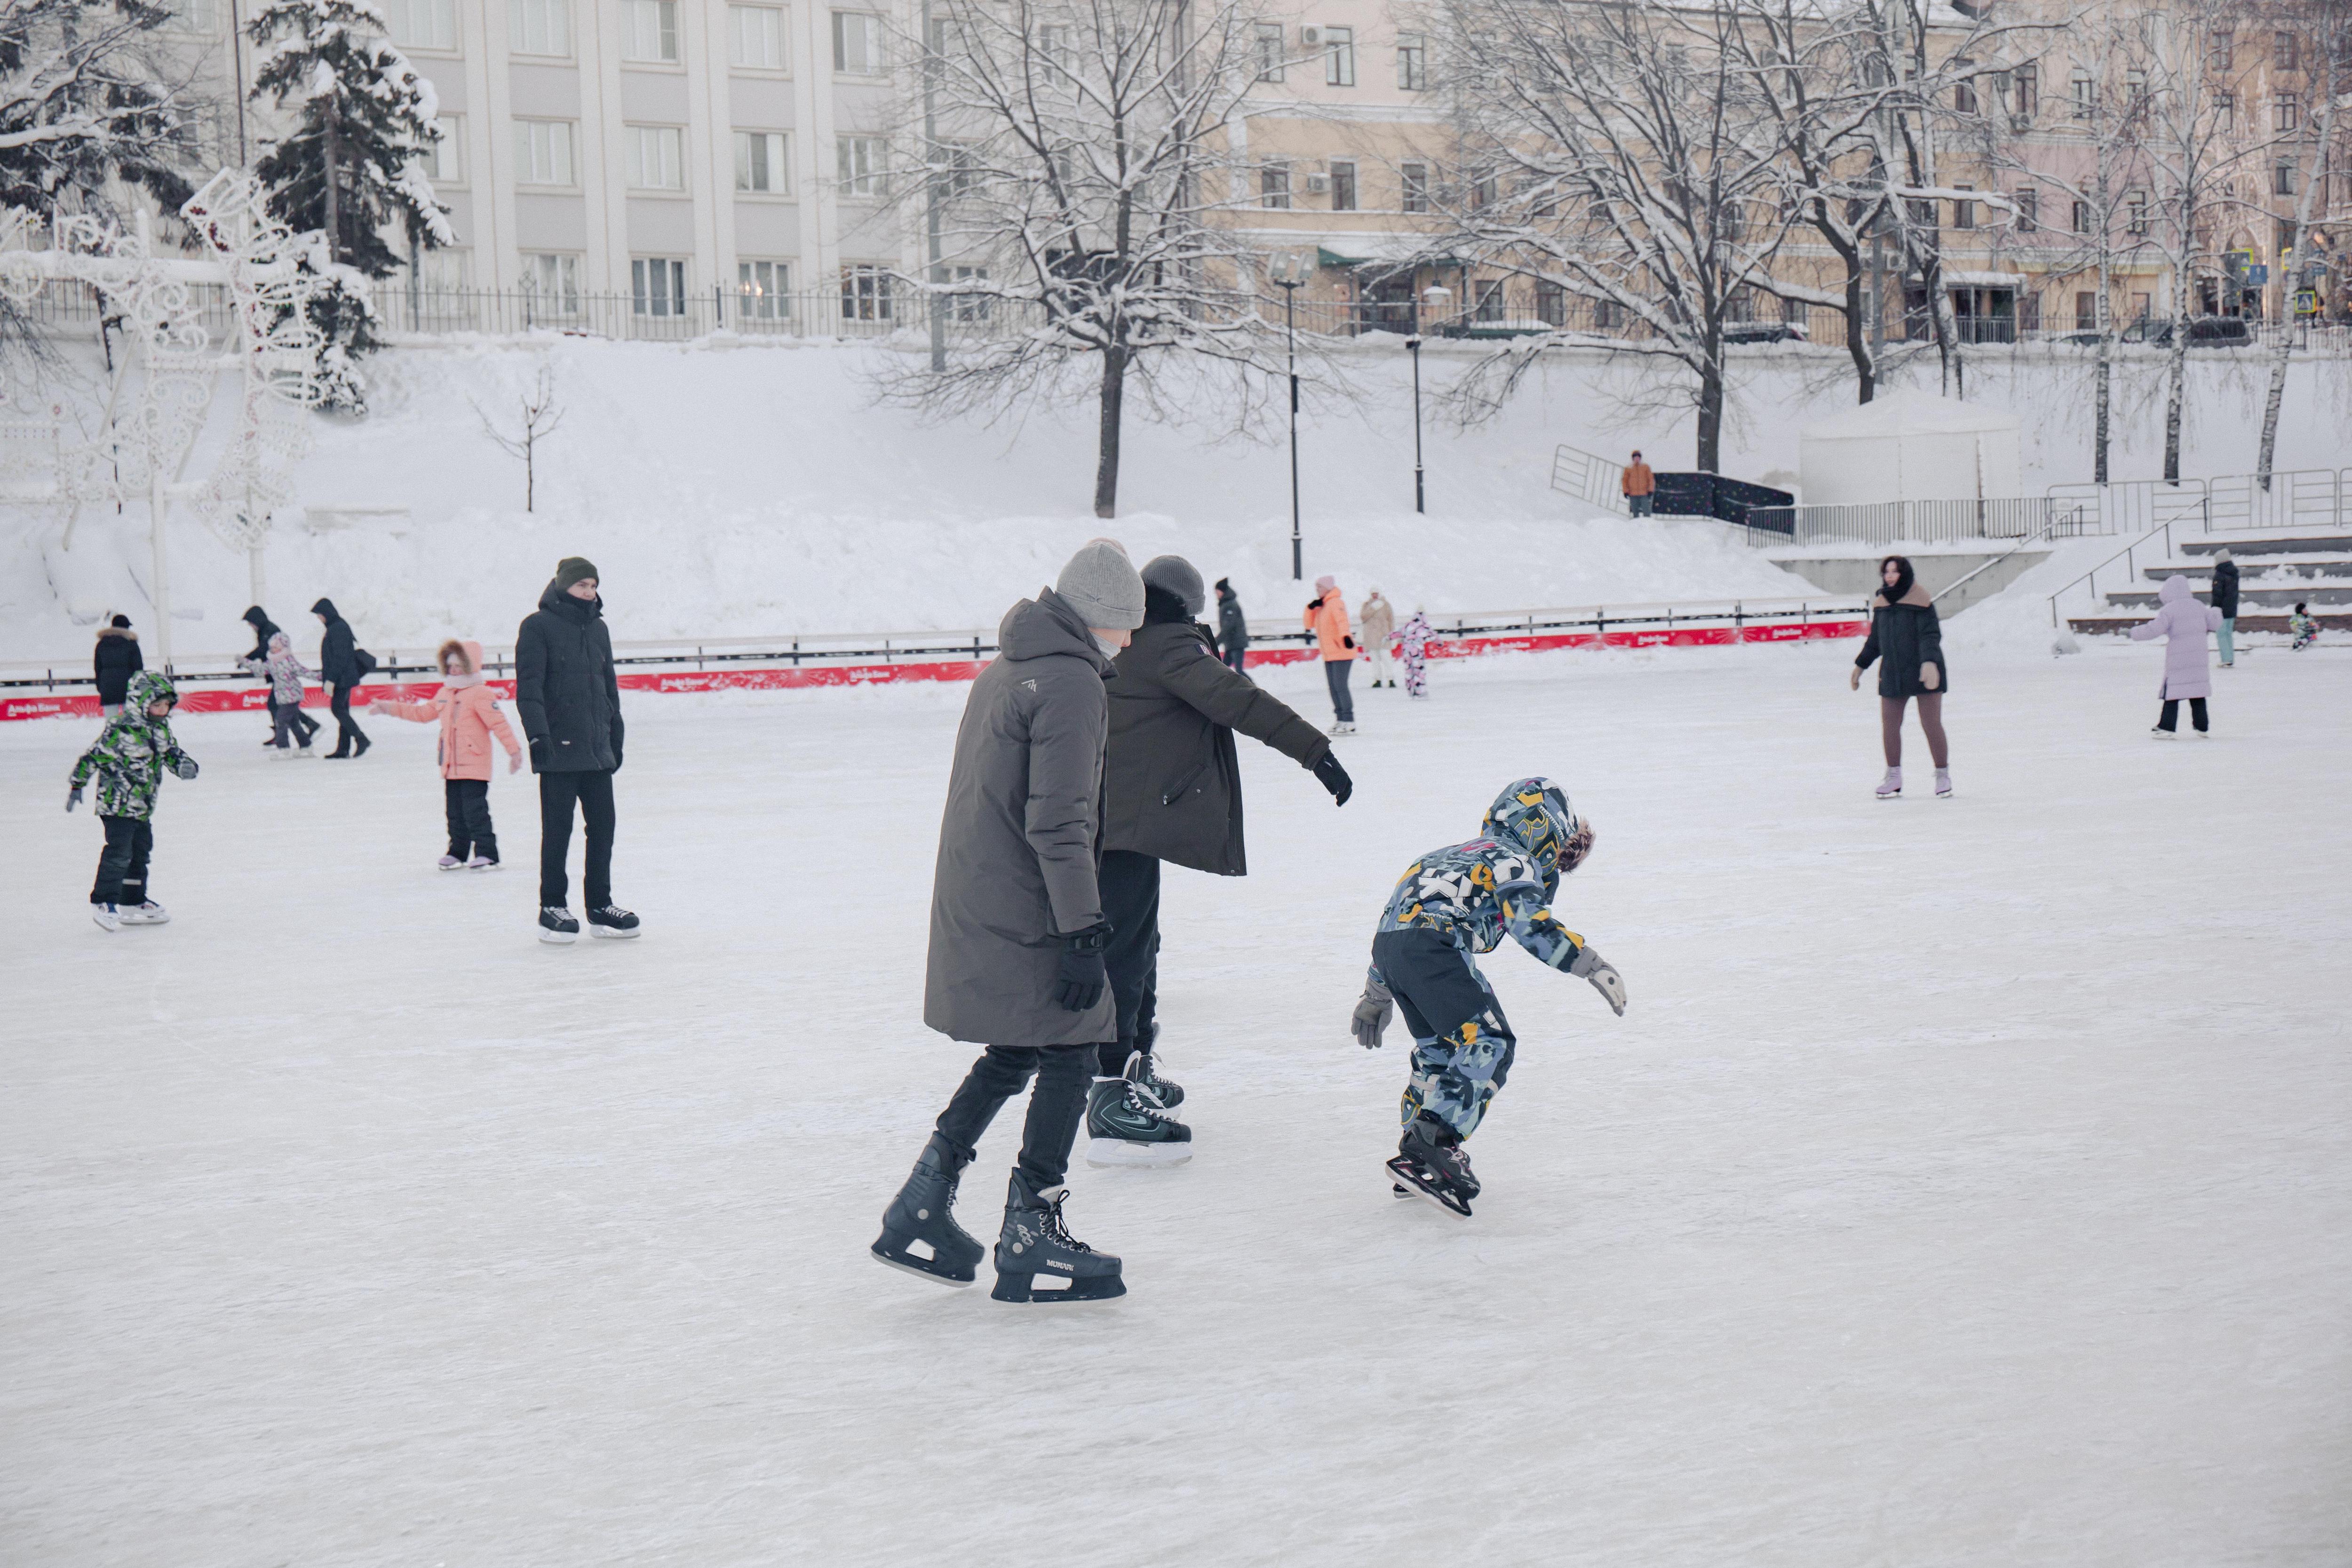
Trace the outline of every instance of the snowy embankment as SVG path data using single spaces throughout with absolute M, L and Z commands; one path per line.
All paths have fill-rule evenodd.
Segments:
M 1173 550 L 1234 583 L 1254 616 L 1286 621 L 1305 596 L 1290 580 L 1288 457 L 1283 442 L 1230 436 L 1228 417 L 1171 426 L 1131 409 L 1118 521 L 1092 517 L 1093 427 L 1083 409 L 988 426 L 876 405 L 871 377 L 886 351 L 845 345 L 681 346 L 554 340 L 400 349 L 371 361 L 375 411 L 362 422 L 324 419 L 267 553 L 268 607 L 289 626 L 322 593 L 341 604 L 366 642 L 415 647 L 452 632 L 504 641 L 562 554 L 587 554 L 603 570 L 617 637 L 737 637 L 992 626 L 1006 604 L 1046 581 L 1076 542 L 1108 531 L 1141 556 Z M 1552 450 L 1561 441 L 1612 454 L 1640 444 L 1665 467 L 1687 461 L 1688 441 L 1671 420 L 1642 421 L 1627 368 L 1567 361 L 1544 373 L 1493 423 L 1462 432 L 1438 418 L 1435 395 L 1469 363 L 1460 353 L 1430 351 L 1425 437 L 1431 512 L 1412 511 L 1412 405 L 1402 349 L 1376 344 L 1339 360 L 1353 395 L 1312 385 L 1299 447 L 1307 577 L 1336 574 L 1354 603 L 1376 585 L 1402 608 L 1448 612 L 1809 593 L 1709 522 L 1589 521 L 1549 486 Z M 121 607 L 142 620 L 149 562 L 143 513 L 83 517 L 69 574 L 50 547 L 56 518 L 15 507 L 0 512 L 0 658 L 77 657 L 89 635 L 60 601 L 58 580 L 70 574 L 82 614 Z M 1797 430 L 1852 395 L 1820 363 L 1759 359 L 1744 382 L 1730 472 L 1769 479 L 1793 467 Z M 175 523 L 170 563 L 178 649 L 225 654 L 242 645 L 235 618 L 248 601 L 247 564 L 184 515 Z M 2033 486 L 2079 476 L 2076 375 L 2063 365 L 1985 363 L 1975 384 L 2028 415 L 2028 475 Z M 478 407 L 503 420 L 542 364 L 551 371 L 565 418 L 541 453 L 537 513 L 523 512 L 521 468 L 486 437 Z M 2242 394 L 2221 366 L 2205 366 L 2192 471 L 2233 471 Z M 2313 388 L 2292 405 L 2283 465 L 2318 461 L 2331 366 L 2298 366 Z M 69 357 L 53 388 L 95 407 L 92 367 Z

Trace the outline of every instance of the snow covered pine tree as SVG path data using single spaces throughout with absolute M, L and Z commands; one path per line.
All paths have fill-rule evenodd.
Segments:
M 385 18 L 368 0 L 271 0 L 248 25 L 247 35 L 260 47 L 252 98 L 269 98 L 294 115 L 294 128 L 271 144 L 257 166 L 271 215 L 298 231 L 320 236 L 302 266 L 331 281 L 309 308 L 325 340 L 320 369 L 329 386 L 326 405 L 364 412 L 364 388 L 353 358 L 375 346 L 371 281 L 392 275 L 402 263 L 384 235 L 394 224 L 418 249 L 449 246 L 455 238 L 447 210 L 439 204 L 417 162 L 437 138 L 436 89 L 388 40 Z

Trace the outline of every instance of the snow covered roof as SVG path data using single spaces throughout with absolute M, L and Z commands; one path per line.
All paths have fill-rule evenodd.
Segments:
M 1990 432 L 2020 433 L 2022 422 L 2014 415 L 1985 405 L 1966 403 L 1913 390 L 1899 390 L 1802 429 L 1802 440 L 1866 440 L 1905 436 Z

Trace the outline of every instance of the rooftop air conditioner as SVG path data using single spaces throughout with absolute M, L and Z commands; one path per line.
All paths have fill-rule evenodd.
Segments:
M 1323 28 L 1316 26 L 1303 26 L 1301 29 L 1301 39 L 1304 46 L 1310 48 L 1318 47 L 1323 44 Z

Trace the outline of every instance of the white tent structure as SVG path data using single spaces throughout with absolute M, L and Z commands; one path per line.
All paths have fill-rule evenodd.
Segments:
M 2021 420 L 2010 412 L 1903 389 L 1800 432 L 1801 499 L 1807 506 L 2015 497 L 2021 493 Z

